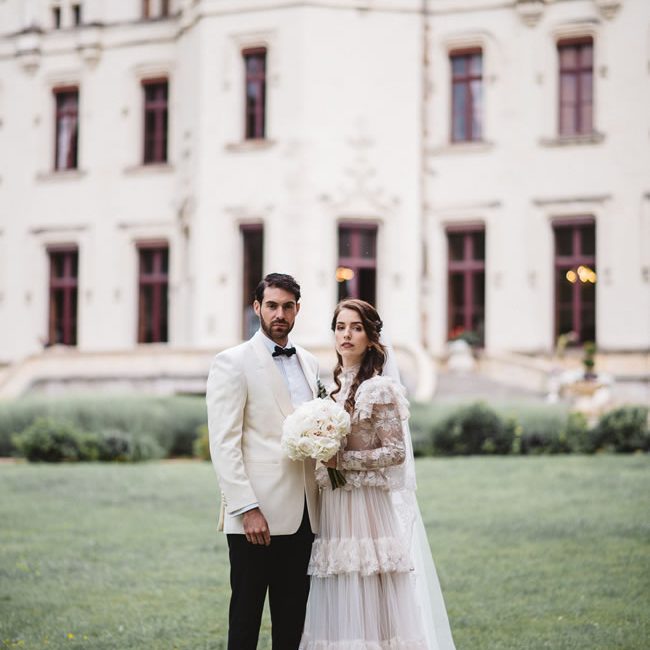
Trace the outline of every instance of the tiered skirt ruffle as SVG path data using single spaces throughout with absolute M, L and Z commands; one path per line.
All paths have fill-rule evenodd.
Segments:
M 411 558 L 388 491 L 378 487 L 364 487 L 351 490 L 321 490 L 321 507 L 320 532 L 314 544 L 309 569 L 312 577 L 304 633 L 299 650 L 427 650 L 414 591 Z

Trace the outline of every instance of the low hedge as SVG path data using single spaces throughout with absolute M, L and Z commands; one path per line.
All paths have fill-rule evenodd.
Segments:
M 209 433 L 207 424 L 200 426 L 197 431 L 197 436 L 194 442 L 193 450 L 194 456 L 206 461 L 211 460 L 211 457 L 209 443 Z
M 210 459 L 205 404 L 203 397 L 112 397 L 30 398 L 0 404 L 0 456 L 21 454 L 31 460 L 72 461 L 81 460 L 130 461 L 181 455 Z M 412 405 L 411 428 L 415 455 L 522 454 L 591 453 L 598 451 L 631 452 L 650 452 L 649 408 L 644 406 L 625 406 L 606 413 L 592 429 L 582 414 L 569 412 L 566 406 L 524 403 L 500 404 L 442 402 Z
M 26 430 L 39 418 L 45 418 L 72 426 L 78 431 L 104 438 L 112 432 L 129 438 L 131 446 L 137 446 L 140 439 L 147 439 L 142 445 L 149 445 L 152 440 L 164 456 L 192 456 L 197 428 L 207 421 L 205 402 L 202 397 L 179 396 L 168 397 L 109 396 L 57 398 L 33 397 L 7 402 L 0 402 L 0 456 L 11 456 L 17 451 L 12 436 Z
M 448 403 L 440 405 L 414 405 L 411 423 L 415 454 L 454 455 L 508 453 L 528 455 L 570 453 L 593 453 L 599 451 L 625 452 L 650 451 L 649 408 L 640 406 L 626 406 L 607 412 L 591 429 L 584 414 L 569 411 L 566 406 L 524 403 L 487 405 L 481 402 L 471 403 Z
M 626 406 L 610 411 L 603 416 L 590 434 L 590 450 L 595 451 L 633 452 L 638 451 L 650 451 L 650 408 L 642 406 Z
M 164 456 L 164 451 L 156 441 L 149 436 L 135 437 L 127 433 L 115 431 L 96 433 L 86 433 L 69 423 L 49 418 L 39 417 L 21 433 L 13 436 L 12 440 L 18 452 L 32 462 L 112 461 L 133 462 L 160 458 Z
M 432 447 L 435 454 L 442 455 L 506 454 L 511 452 L 518 424 L 511 418 L 506 419 L 501 417 L 491 408 L 484 403 L 478 402 L 458 409 L 451 414 L 434 425 L 432 429 Z

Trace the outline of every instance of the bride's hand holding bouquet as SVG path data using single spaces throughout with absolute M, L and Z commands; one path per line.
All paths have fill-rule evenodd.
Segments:
M 330 399 L 317 398 L 302 404 L 290 415 L 286 418 L 283 425 L 282 448 L 291 460 L 303 460 L 310 458 L 325 463 L 328 469 L 328 473 L 333 490 L 343 485 L 346 481 L 342 473 L 336 469 L 335 457 L 350 429 L 350 416 L 339 404 Z

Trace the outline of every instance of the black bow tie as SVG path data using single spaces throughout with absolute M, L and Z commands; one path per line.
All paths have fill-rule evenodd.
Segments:
M 273 353 L 272 354 L 273 357 L 276 357 L 284 355 L 290 357 L 296 353 L 296 347 L 287 348 L 283 348 L 277 345 L 276 345 Z

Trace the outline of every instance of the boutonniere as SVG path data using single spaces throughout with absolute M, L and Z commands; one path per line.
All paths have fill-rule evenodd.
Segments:
M 317 378 L 317 397 L 321 399 L 324 399 L 328 397 L 328 393 L 327 390 L 321 381 L 320 378 Z

